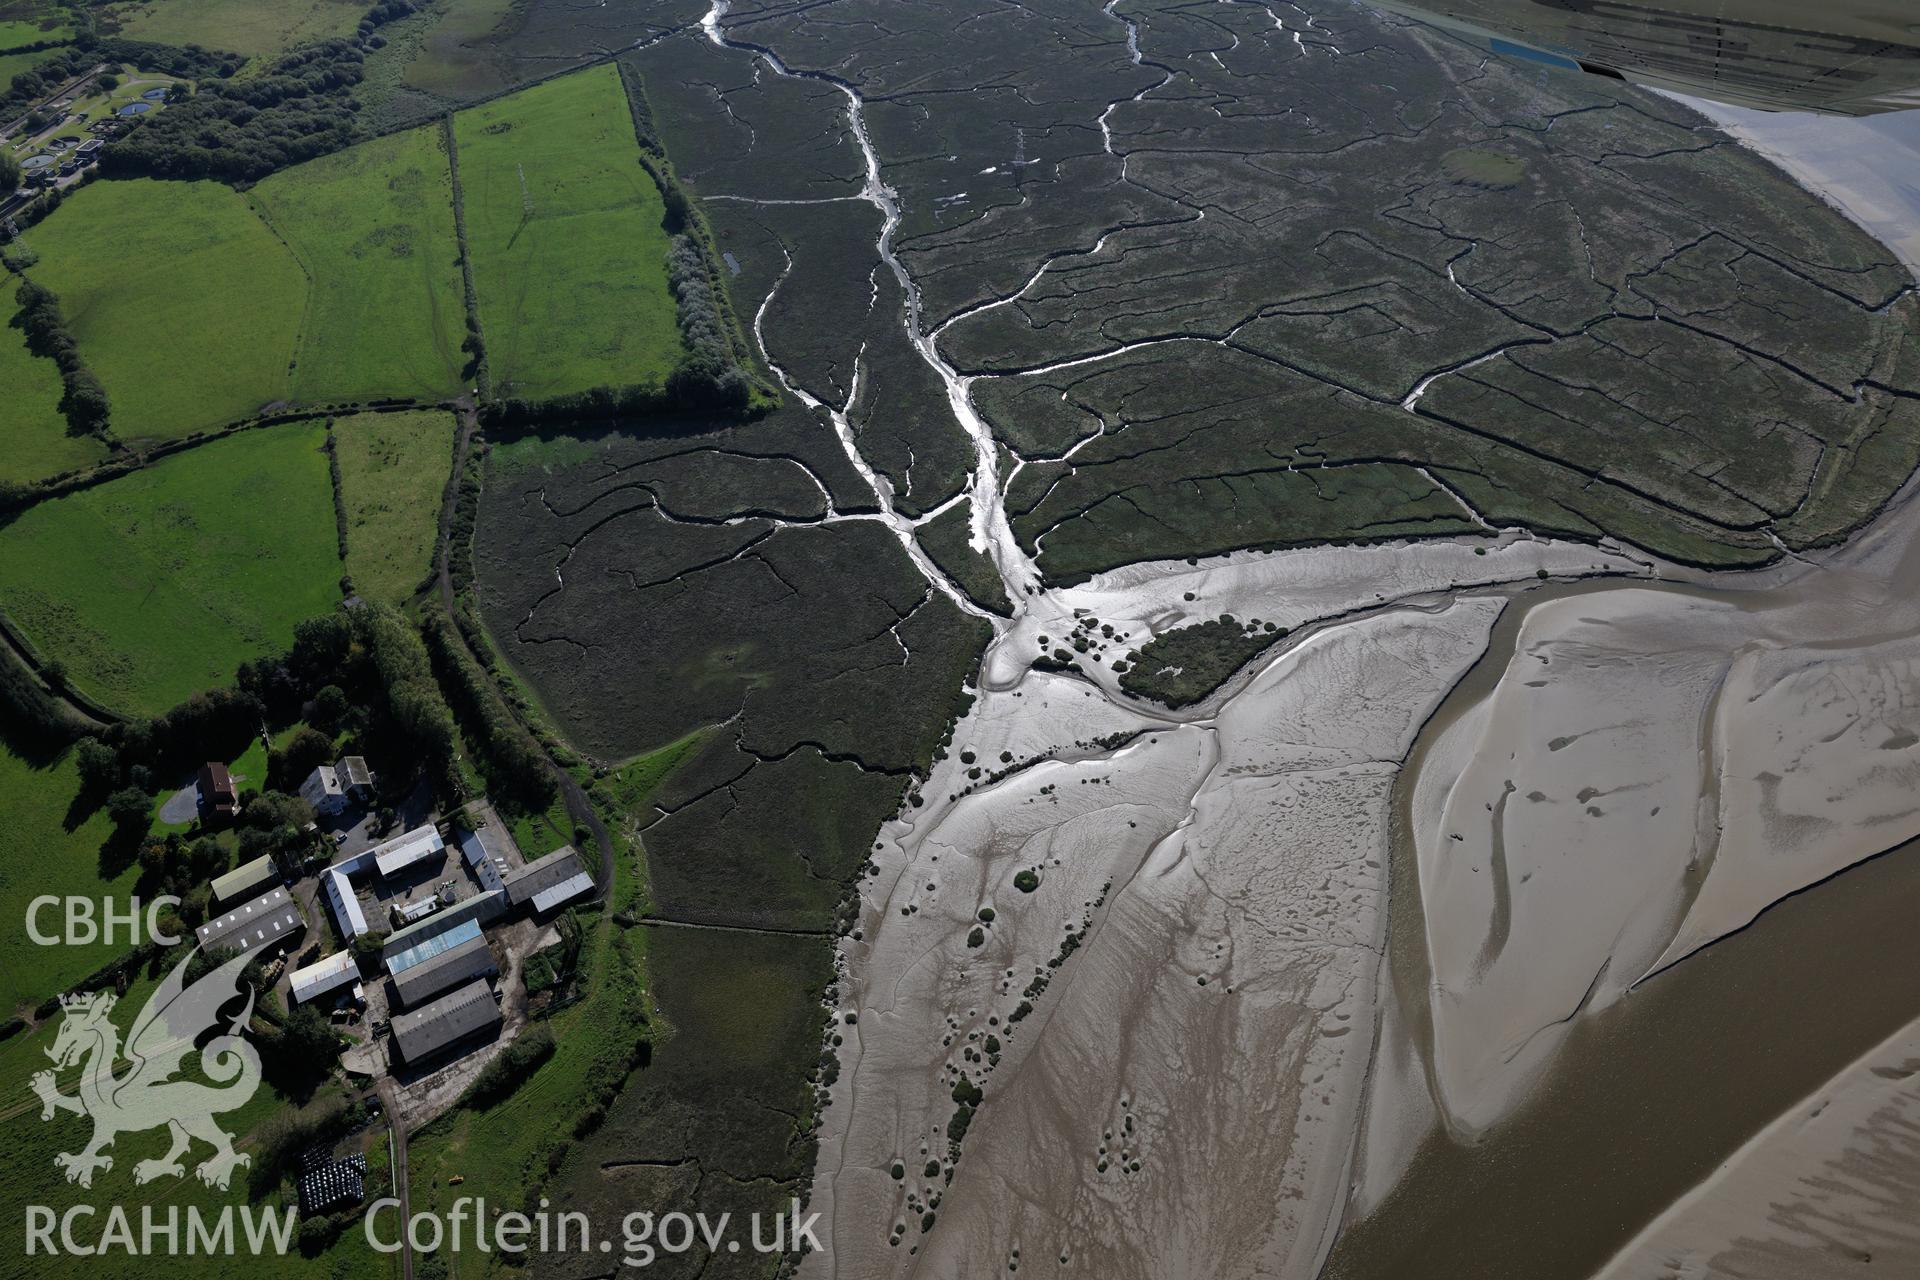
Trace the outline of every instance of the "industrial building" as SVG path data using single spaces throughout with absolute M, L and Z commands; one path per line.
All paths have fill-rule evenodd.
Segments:
M 463 858 L 484 889 L 493 890 L 504 888 L 503 876 L 510 865 L 498 836 L 490 829 L 472 829 L 461 833 L 460 842 Z
M 357 859 L 325 869 L 320 878 L 322 891 L 328 906 L 344 939 L 349 942 L 368 932 L 369 927 L 350 880 L 351 875 L 370 859 Z

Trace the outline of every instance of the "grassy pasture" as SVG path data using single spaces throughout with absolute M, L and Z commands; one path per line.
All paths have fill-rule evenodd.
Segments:
M 19 329 L 0 328 L 0 396 L 4 396 L 8 408 L 0 418 L 0 481 L 29 483 L 95 463 L 106 456 L 106 448 L 94 438 L 68 436 L 65 419 L 57 407 L 63 392 L 59 371 L 52 360 L 32 356 Z M 0 298 L 0 314 L 9 317 L 16 311 L 11 299 L 16 281 L 11 276 L 0 276 L 5 296 Z
M 74 683 L 103 702 L 128 713 L 158 713 L 201 689 L 230 680 L 238 663 L 288 645 L 294 623 L 335 606 L 339 568 L 328 468 L 318 425 L 252 431 L 177 455 L 109 483 L 36 505 L 0 531 L 0 605 L 45 655 L 63 660 Z
M 294 366 L 291 394 L 301 402 L 350 401 L 395 395 L 431 399 L 459 392 L 465 319 L 449 168 L 441 129 L 429 127 L 377 139 L 270 176 L 250 193 L 255 208 L 288 244 L 312 281 L 302 341 Z
M 140 180 L 95 183 L 79 191 L 27 238 L 40 260 L 31 277 L 57 293 L 83 355 L 105 386 L 113 404 L 113 429 L 120 438 L 177 437 L 243 417 L 289 396 L 288 355 L 294 347 L 308 290 L 296 259 L 230 187 L 210 182 L 183 183 Z
M 46 52 L 36 53 L 12 53 L 0 54 L 0 86 L 9 85 L 14 77 L 32 68 L 39 62 L 50 55 Z
M 50 30 L 43 30 L 37 21 L 0 20 L 0 49 L 13 49 L 23 45 L 67 38 L 71 30 L 59 24 Z M 46 56 L 42 53 L 34 56 Z
M 628 106 L 616 69 L 603 64 L 457 114 L 455 125 L 468 240 L 495 387 L 509 394 L 536 397 L 665 377 L 682 355 L 675 304 L 667 286 L 664 209 L 657 187 L 640 164 Z
M 369 5 L 360 0 L 143 0 L 137 3 L 115 4 L 110 12 L 120 22 L 120 34 L 136 39 L 174 45 L 199 44 L 205 47 L 268 59 L 307 41 L 352 34 Z
M 429 571 L 436 537 L 440 500 L 450 471 L 454 430 L 452 415 L 437 411 L 355 415 L 335 422 L 334 444 L 347 520 L 347 570 L 358 594 L 377 601 L 399 605 L 408 601 Z
M 0 0 L 0 50 L 11 49 L 27 44 L 71 39 L 74 30 L 70 15 L 64 9 L 36 0 Z M 44 57 L 44 53 L 35 56 Z
M 38 946 L 28 938 L 25 925 L 28 903 L 40 894 L 83 896 L 97 900 L 110 893 L 123 911 L 138 868 L 123 869 L 110 881 L 102 882 L 98 854 L 112 827 L 103 813 L 96 813 L 70 831 L 67 826 L 68 809 L 80 785 L 69 753 L 50 761 L 26 759 L 0 736 L 0 921 L 0 1021 L 72 985 L 127 949 L 123 946 Z M 44 931 L 59 930 L 58 909 L 48 911 L 39 922 Z

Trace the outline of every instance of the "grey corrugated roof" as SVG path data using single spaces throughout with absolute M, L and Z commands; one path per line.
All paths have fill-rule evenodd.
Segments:
M 592 892 L 594 888 L 594 881 L 590 875 L 583 871 L 537 893 L 531 899 L 533 910 L 536 914 L 545 914 L 565 903 Z
M 295 932 L 305 924 L 297 906 L 282 887 L 276 887 L 267 892 L 235 906 L 209 921 L 196 931 L 202 950 L 230 947 L 240 952 L 261 949 Z
M 393 1017 L 391 1027 L 394 1044 L 405 1061 L 416 1062 L 500 1022 L 501 1015 L 487 981 L 476 980 L 416 1010 Z
M 296 903 L 289 898 L 284 888 L 276 888 L 203 924 L 195 933 L 203 953 L 226 947 L 241 952 L 259 951 L 304 928 L 305 923 Z
M 447 989 L 476 978 L 496 974 L 498 970 L 484 937 L 476 936 L 457 946 L 394 974 L 394 984 L 404 1004 L 412 1005 Z
M 584 870 L 577 852 L 569 844 L 504 876 L 504 887 L 509 901 L 515 908 L 531 901 L 538 894 L 582 874 Z

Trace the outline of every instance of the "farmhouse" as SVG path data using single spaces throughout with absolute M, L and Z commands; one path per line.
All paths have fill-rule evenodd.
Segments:
M 351 802 L 363 805 L 370 805 L 374 801 L 373 778 L 364 758 L 359 756 L 343 756 L 334 764 L 334 771 L 338 782 Z
M 501 1013 L 489 984 L 484 980 L 476 980 L 416 1010 L 396 1016 L 391 1023 L 394 1050 L 403 1062 L 416 1064 L 473 1037 L 491 1031 L 501 1023 Z
M 211 888 L 214 903 L 222 909 L 257 897 L 279 882 L 280 875 L 271 858 L 262 856 L 214 879 Z
M 305 922 L 296 904 L 282 887 L 276 888 L 202 925 L 196 931 L 197 943 L 203 952 L 225 949 L 246 953 L 265 953 L 283 942 L 299 936 L 305 930 Z
M 346 792 L 340 782 L 335 767 L 328 765 L 321 765 L 316 767 L 300 785 L 298 795 L 319 815 L 337 815 L 346 808 L 348 801 Z
M 207 820 L 228 821 L 238 814 L 238 795 L 227 766 L 219 762 L 208 762 L 202 766 L 198 780 L 199 805 Z
M 299 794 L 319 815 L 338 815 L 351 804 L 370 805 L 374 799 L 371 773 L 363 757 L 346 755 L 333 764 L 317 766 L 300 785 Z

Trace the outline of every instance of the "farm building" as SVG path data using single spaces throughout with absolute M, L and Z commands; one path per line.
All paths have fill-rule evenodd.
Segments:
M 344 864 L 328 868 L 321 873 L 321 885 L 327 904 L 344 939 L 349 942 L 368 931 L 368 925 L 349 878 L 350 873 Z
M 207 762 L 201 769 L 198 781 L 199 803 L 203 813 L 209 820 L 230 821 L 238 812 L 238 795 L 227 766 L 219 762 Z
M 407 868 L 441 853 L 445 847 L 444 841 L 433 825 L 424 825 L 382 843 L 371 850 L 375 867 L 382 878 L 389 877 Z
M 295 1003 L 304 1004 L 359 981 L 358 969 L 351 952 L 342 951 L 294 971 L 290 976 L 290 994 Z
M 502 867 L 508 863 L 501 839 L 490 830 L 466 830 L 459 839 L 464 860 L 485 889 L 492 890 L 504 888 Z M 505 844 L 512 845 L 509 839 Z
M 336 769 L 329 765 L 320 765 L 315 768 L 301 784 L 298 794 L 318 815 L 336 815 L 345 809 L 348 802 L 346 793 L 339 780 Z
M 394 985 L 404 1005 L 414 1006 L 449 989 L 477 979 L 496 975 L 498 971 L 493 955 L 477 924 L 471 923 L 465 927 L 473 932 L 457 944 L 397 969 L 393 966 L 403 958 L 397 956 L 388 964 L 393 971 Z
M 489 891 L 472 896 L 442 910 L 425 920 L 395 932 L 387 940 L 382 949 L 383 960 L 390 960 L 406 951 L 452 930 L 469 925 L 477 932 L 480 926 L 495 920 L 505 912 L 508 904 L 503 891 Z
M 391 1023 L 393 1047 L 400 1059 L 408 1063 L 418 1063 L 473 1037 L 491 1031 L 501 1023 L 501 1014 L 489 984 L 484 980 L 476 980 L 416 1010 L 396 1016 Z
M 280 882 L 280 874 L 269 856 L 262 856 L 212 880 L 211 890 L 216 906 L 223 908 L 255 898 Z
M 195 934 L 200 948 L 204 953 L 225 948 L 245 953 L 263 953 L 303 932 L 306 924 L 296 904 L 283 888 L 276 888 L 231 910 L 199 927 Z
M 505 876 L 504 887 L 510 905 L 516 908 L 530 905 L 535 914 L 548 912 L 573 899 L 592 891 L 594 884 L 592 876 L 585 871 L 577 854 L 571 846 L 563 847 Z

